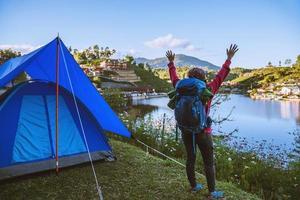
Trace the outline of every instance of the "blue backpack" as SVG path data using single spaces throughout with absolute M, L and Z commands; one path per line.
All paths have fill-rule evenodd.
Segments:
M 188 78 L 180 80 L 175 86 L 177 98 L 176 105 L 174 110 L 175 114 L 175 118 L 177 122 L 178 127 L 182 130 L 183 129 L 188 130 L 193 133 L 198 133 L 202 131 L 207 125 L 207 117 L 206 113 L 205 108 L 201 100 L 201 94 L 206 88 L 206 84 L 205 82 L 195 78 Z

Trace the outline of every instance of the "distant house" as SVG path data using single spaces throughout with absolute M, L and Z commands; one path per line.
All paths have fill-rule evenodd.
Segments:
M 81 67 L 84 72 L 87 76 L 99 76 L 101 73 L 101 69 L 91 66 L 81 65 Z
M 239 84 L 237 82 L 229 81 L 225 81 L 227 82 L 223 82 L 222 85 L 225 86 L 235 86 Z
M 282 86 L 280 93 L 284 95 L 298 95 L 300 94 L 300 90 L 299 86 L 284 86 L 283 88 Z
M 300 87 L 298 86 L 294 86 L 292 89 L 292 93 L 295 95 L 300 95 Z
M 260 93 L 264 93 L 265 91 L 265 90 L 260 88 L 256 90 L 258 91 L 256 92 Z
M 110 60 L 102 61 L 100 64 L 99 68 L 113 70 L 126 70 L 128 69 L 128 65 L 127 62 L 123 61 L 124 60 L 112 59 L 108 59 Z
M 111 71 L 118 70 L 128 70 L 128 66 L 127 62 L 123 61 L 124 60 L 112 59 L 108 59 L 110 60 L 103 61 L 97 66 L 93 66 L 81 65 L 82 70 L 89 76 L 98 76 L 102 74 L 103 72 L 103 71 L 107 70 Z
M 89 66 L 84 65 L 80 65 L 80 66 L 85 73 L 87 74 L 89 72 L 90 68 Z
M 224 81 L 222 84 L 222 86 L 231 86 L 231 85 L 230 81 Z
M 268 88 L 268 90 L 273 90 L 276 86 L 276 84 L 275 83 L 271 83 Z
M 248 73 L 244 73 L 243 76 L 248 77 L 252 76 L 252 73 L 250 72 L 246 72 Z

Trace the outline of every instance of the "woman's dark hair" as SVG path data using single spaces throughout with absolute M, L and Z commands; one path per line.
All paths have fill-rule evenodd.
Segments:
M 189 70 L 188 73 L 188 77 L 191 78 L 195 78 L 205 81 L 206 79 L 206 73 L 203 69 L 199 68 L 193 68 Z

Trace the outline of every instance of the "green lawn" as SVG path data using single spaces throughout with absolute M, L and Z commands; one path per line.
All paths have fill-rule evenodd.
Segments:
M 193 194 L 188 191 L 189 187 L 186 177 L 184 168 L 165 160 L 149 155 L 137 147 L 117 141 L 112 140 L 111 143 L 118 160 L 114 162 L 99 162 L 95 163 L 96 172 L 103 191 L 104 199 L 128 199 L 132 200 L 145 199 L 206 199 L 207 189 L 199 193 Z M 57 177 L 54 172 L 47 172 L 26 178 L 11 180 L 5 183 L 0 184 L 0 200 L 13 199 L 97 199 L 96 188 L 90 165 L 87 164 L 62 170 Z M 238 200 L 243 199 L 260 199 L 255 196 L 239 189 L 230 183 L 218 182 L 218 187 L 226 192 L 226 199 L 234 199 Z M 201 183 L 205 183 L 204 177 L 197 177 Z

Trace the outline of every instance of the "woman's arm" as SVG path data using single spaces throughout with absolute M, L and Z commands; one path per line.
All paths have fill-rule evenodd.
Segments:
M 227 59 L 223 65 L 221 69 L 217 74 L 213 81 L 208 84 L 208 85 L 211 89 L 213 94 L 215 94 L 217 93 L 219 88 L 227 76 L 230 70 L 230 66 L 232 57 L 233 57 L 238 50 L 239 50 L 237 45 L 231 45 L 230 48 L 226 50 L 227 54 Z
M 175 64 L 174 66 L 175 54 L 170 50 L 166 52 L 166 57 L 168 58 L 169 62 L 168 66 L 169 70 L 170 79 L 174 87 L 175 87 L 177 82 L 180 80 L 177 74 Z
M 227 76 L 230 71 L 230 67 L 229 67 L 231 63 L 231 61 L 230 60 L 226 60 L 222 67 L 213 80 L 209 83 L 208 84 L 209 88 L 210 87 L 212 93 L 215 94 L 217 93 L 219 88 Z

